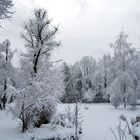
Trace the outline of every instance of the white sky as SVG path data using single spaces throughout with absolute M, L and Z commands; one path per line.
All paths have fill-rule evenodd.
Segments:
M 77 60 L 84 56 L 90 55 L 96 58 L 101 57 L 105 53 L 110 52 L 109 44 L 114 41 L 116 37 L 123 27 L 124 31 L 129 34 L 129 40 L 133 43 L 135 47 L 139 48 L 140 44 L 139 37 L 140 39 L 140 0 L 14 0 L 15 5 L 14 8 L 16 12 L 13 17 L 12 21 L 7 21 L 3 23 L 4 29 L 0 29 L 0 42 L 6 38 L 10 38 L 12 46 L 12 48 L 17 48 L 22 51 L 23 49 L 23 43 L 20 37 L 20 33 L 22 29 L 23 22 L 27 20 L 27 19 L 31 14 L 32 9 L 38 7 L 42 7 L 47 9 L 49 13 L 49 17 L 53 19 L 53 24 L 59 24 L 60 30 L 58 36 L 62 43 L 61 47 L 58 49 L 53 57 L 54 60 L 61 59 L 69 63 L 73 63 Z

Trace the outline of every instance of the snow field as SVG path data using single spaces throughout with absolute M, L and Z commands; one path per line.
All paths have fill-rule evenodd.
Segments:
M 115 140 L 113 136 L 113 135 L 109 129 L 109 127 L 116 131 L 116 128 L 119 123 L 119 118 L 121 114 L 125 115 L 130 123 L 130 119 L 140 114 L 139 106 L 136 110 L 129 109 L 131 108 L 125 109 L 121 107 L 117 109 L 113 108 L 110 104 L 83 104 L 81 105 L 80 106 L 80 113 L 81 113 L 83 117 L 83 121 L 82 125 L 83 129 L 83 133 L 80 139 L 81 140 Z M 12 119 L 12 116 L 5 111 L 0 111 L 0 140 L 29 140 L 31 136 L 35 136 L 39 138 L 39 139 L 44 138 L 50 136 L 54 134 L 58 134 L 60 132 L 64 137 L 65 133 L 69 134 L 68 130 L 60 128 L 54 131 L 47 125 L 42 125 L 41 128 L 35 129 L 33 129 L 30 133 L 26 133 L 24 134 L 20 133 L 19 125 L 17 121 Z M 58 107 L 58 112 L 63 112 L 67 106 L 66 104 L 59 104 Z

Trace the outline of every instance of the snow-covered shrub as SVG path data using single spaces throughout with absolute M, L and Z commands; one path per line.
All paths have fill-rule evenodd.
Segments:
M 36 126 L 40 127 L 40 124 L 36 124 L 40 122 L 40 117 L 42 117 L 42 110 L 44 107 L 47 111 L 47 108 L 51 113 L 51 108 L 52 110 L 54 109 L 53 106 L 55 105 L 51 105 L 49 100 L 49 96 L 47 99 L 43 95 L 45 91 L 43 91 L 43 85 L 42 87 L 41 83 L 32 83 L 32 84 L 28 86 L 24 89 L 20 91 L 16 99 L 15 113 L 20 120 L 21 120 L 22 124 L 22 130 L 23 132 L 27 130 L 29 127 Z M 52 104 L 54 103 L 53 101 Z M 47 117 L 46 119 L 48 119 Z
M 140 115 L 137 115 L 136 118 L 131 119 L 132 129 L 132 134 L 135 139 L 135 140 L 139 140 L 140 138 Z
M 41 82 L 32 82 L 30 85 L 23 89 L 19 92 L 16 98 L 15 104 L 15 109 L 14 114 L 21 120 L 22 124 L 22 130 L 23 132 L 31 126 L 41 127 L 39 126 L 42 124 L 48 123 L 51 120 L 52 116 L 55 112 L 57 103 L 57 98 L 56 98 L 54 90 L 52 88 L 48 82 L 48 84 Z M 52 93 L 53 91 L 54 93 L 54 94 Z M 57 92 L 58 94 L 58 91 Z
M 121 102 L 121 96 L 119 95 L 112 94 L 110 98 L 110 103 L 116 108 L 120 106 Z
M 72 107 L 68 106 L 65 110 L 65 112 L 63 113 L 57 113 L 53 118 L 51 122 L 52 127 L 55 128 L 59 125 L 60 126 L 67 128 L 71 128 L 75 129 L 75 133 L 74 135 L 76 134 L 78 138 L 80 133 L 81 135 L 82 131 L 82 118 L 79 112 L 79 110 L 80 110 L 78 106 L 74 106 L 73 110 Z
M 67 119 L 66 114 L 60 113 L 58 114 L 56 114 L 53 118 L 51 122 L 52 127 L 54 128 L 58 127 L 56 126 L 59 125 L 63 127 L 67 127 L 67 123 L 68 123 Z
M 51 122 L 52 126 L 55 127 L 57 125 L 59 125 L 63 127 L 69 128 L 73 128 L 75 124 L 75 116 L 74 112 L 69 105 L 65 110 L 65 112 L 63 113 L 59 113 L 54 116 Z
M 33 115 L 35 115 L 34 108 L 35 110 L 33 101 L 34 99 L 32 98 L 34 98 L 31 92 L 30 91 L 31 88 L 29 87 L 25 89 L 24 89 L 19 92 L 17 98 L 16 96 L 15 106 L 13 110 L 13 114 L 16 115 L 14 116 L 20 119 L 22 128 L 22 132 L 25 132 L 33 123 L 33 117 L 34 119 Z
M 67 121 L 68 122 L 68 126 L 66 127 L 73 127 L 75 123 L 74 120 L 75 122 L 74 116 L 75 118 L 74 114 L 75 115 L 73 110 L 72 109 L 70 105 L 68 105 L 66 109 L 65 109 Z
M 122 102 L 122 98 L 120 92 L 119 91 L 119 87 L 117 85 L 118 81 L 114 81 L 114 82 L 111 87 L 108 88 L 108 94 L 110 94 L 110 102 L 115 108 L 119 107 L 119 106 Z
M 40 127 L 41 124 L 44 124 L 49 123 L 52 117 L 56 110 L 56 106 L 59 100 L 61 93 L 63 93 L 63 83 L 60 77 L 61 74 L 57 73 L 58 72 L 55 68 L 55 71 L 54 68 L 52 68 L 49 70 L 41 76 L 42 75 L 38 76 L 38 74 L 34 80 L 35 81 L 31 81 L 30 85 L 25 86 L 24 88 L 20 89 L 16 97 L 15 103 L 15 107 L 14 114 L 21 120 L 22 124 L 22 131 L 26 131 L 30 126 L 36 127 Z M 27 123 L 27 126 L 25 128 L 24 122 L 25 123 Z M 47 79 L 45 78 L 46 76 L 47 78 Z
M 136 123 L 136 119 L 135 118 L 131 118 L 131 122 L 132 126 Z
M 92 102 L 94 97 L 95 97 L 94 91 L 91 89 L 87 89 L 89 90 L 84 93 L 83 101 L 85 101 L 87 103 L 91 103 Z

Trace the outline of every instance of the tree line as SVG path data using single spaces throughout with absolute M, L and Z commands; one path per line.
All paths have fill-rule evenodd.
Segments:
M 67 102 L 69 103 L 73 102 L 73 98 L 78 97 L 79 101 L 86 103 L 93 103 L 110 102 L 116 108 L 121 105 L 123 104 L 125 108 L 129 105 L 133 105 L 135 106 L 137 101 L 140 97 L 140 54 L 138 50 L 132 46 L 132 44 L 128 41 L 128 37 L 125 33 L 124 31 L 121 31 L 117 38 L 115 42 L 110 44 L 110 49 L 114 50 L 113 51 L 113 54 L 106 54 L 101 58 L 98 61 L 91 56 L 85 56 L 79 61 L 72 65 L 69 65 L 65 63 L 63 64 L 63 68 L 65 88 L 65 94 L 62 99 L 63 102 Z

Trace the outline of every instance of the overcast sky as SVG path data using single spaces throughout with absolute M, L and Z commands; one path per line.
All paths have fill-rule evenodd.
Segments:
M 23 43 L 20 37 L 20 33 L 22 29 L 23 23 L 30 16 L 33 9 L 38 7 L 42 7 L 48 9 L 49 17 L 53 19 L 53 22 L 56 26 L 58 23 L 60 30 L 58 36 L 62 43 L 61 47 L 58 49 L 53 57 L 54 60 L 61 59 L 71 64 L 72 63 L 84 56 L 90 55 L 96 58 L 100 57 L 104 54 L 110 52 L 109 44 L 114 41 L 119 33 L 123 29 L 129 36 L 129 40 L 133 43 L 134 47 L 139 48 L 140 44 L 140 0 L 14 0 L 14 7 L 15 13 L 13 17 L 12 21 L 7 21 L 3 23 L 2 22 L 4 29 L 0 29 L 0 41 L 5 40 L 3 39 L 9 38 L 11 41 L 12 48 L 18 48 L 19 52 L 23 50 Z

